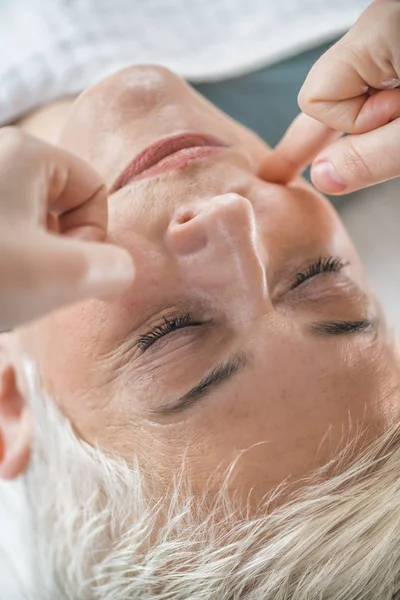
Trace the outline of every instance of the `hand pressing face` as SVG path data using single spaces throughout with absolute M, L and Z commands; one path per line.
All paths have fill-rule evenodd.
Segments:
M 74 102 L 60 142 L 63 146 L 84 158 L 104 176 L 109 186 L 109 240 L 131 252 L 137 269 L 133 286 L 115 301 L 87 301 L 48 317 L 20 334 L 20 344 L 37 359 L 46 387 L 82 438 L 108 451 L 120 453 L 129 463 L 135 456 L 160 487 L 168 484 L 185 459 L 194 490 L 201 490 L 218 468 L 225 468 L 240 455 L 230 485 L 257 501 L 286 477 L 292 482 L 328 459 L 348 433 L 363 425 L 379 432 L 397 412 L 390 395 L 397 382 L 393 353 L 381 326 L 379 312 L 366 284 L 359 259 L 339 219 L 327 201 L 299 179 L 289 186 L 275 185 L 258 177 L 272 153 L 258 138 L 221 113 L 170 72 L 154 67 L 131 67 L 93 87 Z

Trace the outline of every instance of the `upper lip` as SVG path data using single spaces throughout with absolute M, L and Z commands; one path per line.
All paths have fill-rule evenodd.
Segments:
M 186 148 L 199 147 L 226 147 L 227 144 L 213 136 L 193 133 L 184 133 L 159 140 L 148 147 L 141 152 L 128 164 L 117 178 L 111 188 L 111 193 L 115 192 L 125 186 L 137 176 L 156 164 L 166 157 Z

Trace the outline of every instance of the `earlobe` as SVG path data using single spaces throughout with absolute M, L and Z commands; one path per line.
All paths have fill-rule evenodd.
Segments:
M 29 461 L 32 431 L 31 412 L 17 386 L 15 369 L 10 363 L 5 361 L 3 353 L 0 357 L 0 478 L 8 479 L 12 479 L 23 473 L 26 469 Z

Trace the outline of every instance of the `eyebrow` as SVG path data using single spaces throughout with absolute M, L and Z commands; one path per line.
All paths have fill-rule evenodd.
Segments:
M 159 406 L 155 411 L 158 414 L 166 415 L 175 414 L 187 409 L 200 400 L 206 397 L 217 387 L 231 379 L 234 375 L 243 370 L 249 362 L 247 353 L 235 353 L 225 361 L 217 365 L 208 373 L 191 389 L 171 404 Z
M 372 318 L 374 319 L 353 320 L 355 321 L 335 320 L 331 321 L 315 322 L 310 325 L 311 332 L 317 335 L 332 336 L 350 335 L 366 333 L 373 333 L 378 330 L 380 322 L 378 318 Z

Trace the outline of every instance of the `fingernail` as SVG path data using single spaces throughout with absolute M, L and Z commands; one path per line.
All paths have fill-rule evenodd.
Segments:
M 336 193 L 344 191 L 347 186 L 335 169 L 334 165 L 329 161 L 322 161 L 313 164 L 311 171 L 311 178 L 313 183 L 317 188 L 326 193 Z

